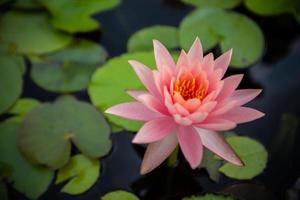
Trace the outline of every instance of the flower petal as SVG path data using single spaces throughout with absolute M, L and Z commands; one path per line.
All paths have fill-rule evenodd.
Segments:
M 221 101 L 225 99 L 233 93 L 240 83 L 243 77 L 243 74 L 239 74 L 237 75 L 233 75 L 228 77 L 223 80 L 224 81 L 224 85 L 223 85 L 222 89 L 217 97 L 217 100 L 220 101 Z
M 142 95 L 143 94 L 150 94 L 146 91 L 142 90 L 128 90 L 127 93 L 128 94 L 136 100 L 137 100 L 138 96 Z
M 214 68 L 214 57 L 212 53 L 207 54 L 203 59 L 202 64 L 202 65 L 204 72 L 205 70 L 207 74 L 211 74 L 209 73 L 213 72 Z
M 177 135 L 179 144 L 182 151 L 185 157 L 189 163 L 192 169 L 194 169 L 199 166 L 202 159 L 203 153 L 203 148 L 200 136 L 199 135 L 195 129 L 191 126 L 179 126 L 177 129 Z
M 261 93 L 262 90 L 260 89 L 241 89 L 243 90 L 238 90 L 234 91 L 230 98 L 231 99 L 236 101 L 238 106 L 244 105 L 245 104 L 252 100 Z
M 182 116 L 178 114 L 174 114 L 176 115 L 173 115 L 173 117 L 176 123 L 178 123 L 180 125 L 184 126 L 188 126 L 192 124 L 193 123 L 192 120 L 191 120 L 187 117 L 182 117 Z
M 208 113 L 204 112 L 195 112 L 188 116 L 188 117 L 195 125 L 195 123 L 199 123 L 203 121 L 207 117 Z
M 159 92 L 158 93 L 158 89 L 156 86 L 154 81 L 153 72 L 146 66 L 141 63 L 138 62 L 133 60 L 128 61 L 131 66 L 132 66 L 136 73 L 139 78 L 144 85 L 150 93 L 154 95 L 155 96 L 159 97 L 161 96 Z
M 218 69 L 222 69 L 222 74 L 221 76 L 223 77 L 227 70 L 231 60 L 232 53 L 232 49 L 229 50 L 220 56 L 215 60 L 215 70 Z
M 156 64 L 158 71 L 160 71 L 161 72 L 165 70 L 162 68 L 166 67 L 175 69 L 175 65 L 174 61 L 172 57 L 164 45 L 162 44 L 157 40 L 153 40 L 154 52 Z
M 195 125 L 195 126 L 200 128 L 212 130 L 217 131 L 226 131 L 232 129 L 236 127 L 236 123 L 232 121 L 227 120 L 218 118 L 215 118 L 211 117 L 213 118 L 208 118 L 203 122 L 199 124 Z
M 176 147 L 178 143 L 177 137 L 174 133 L 170 133 L 172 134 L 169 134 L 164 138 L 163 139 L 148 145 L 141 166 L 140 173 L 143 175 L 150 172 L 151 171 L 161 164 L 172 152 Z
M 176 74 L 179 72 L 181 67 L 185 67 L 185 68 L 189 66 L 189 62 L 186 52 L 183 50 L 181 50 L 181 52 L 177 61 L 176 66 Z
M 157 112 L 155 112 L 151 110 L 141 103 L 139 102 L 129 102 L 125 103 L 119 104 L 109 108 L 104 112 L 107 113 L 134 120 L 147 121 L 163 117 L 165 116 Z
M 204 129 L 199 128 L 195 128 L 196 130 L 199 134 L 201 138 L 203 145 L 211 151 L 229 162 L 239 166 L 243 166 L 243 164 L 242 162 L 236 154 L 231 147 L 224 138 L 222 134 L 217 132 L 211 131 Z
M 194 42 L 192 46 L 188 52 L 188 57 L 190 64 L 196 63 L 202 60 L 203 58 L 203 52 L 201 43 L 199 38 L 197 37 Z
M 137 95 L 137 100 L 144 104 L 146 106 L 150 109 L 156 112 L 159 112 L 165 115 L 168 115 L 169 113 L 167 109 L 164 104 L 163 104 L 157 99 L 152 95 L 148 93 L 144 94 L 142 94 L 138 96 Z
M 163 138 L 168 134 L 171 133 L 175 126 L 176 125 L 173 119 L 169 117 L 164 117 L 166 118 L 161 118 L 152 120 L 144 124 L 142 128 L 139 130 L 137 134 L 134 138 L 132 142 L 135 143 L 150 143 L 155 142 L 162 139 Z
M 237 107 L 218 117 L 221 117 L 227 120 L 234 121 L 232 122 L 238 123 L 242 123 L 249 122 L 255 120 L 264 116 L 265 114 L 257 110 L 251 108 L 245 107 Z

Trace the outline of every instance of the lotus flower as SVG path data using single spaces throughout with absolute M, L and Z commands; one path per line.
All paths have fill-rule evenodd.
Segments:
M 183 154 L 193 170 L 200 164 L 203 154 L 203 146 L 227 161 L 236 165 L 243 166 L 242 162 L 224 138 L 221 131 L 225 131 L 235 128 L 237 124 L 251 121 L 263 117 L 263 113 L 243 105 L 256 97 L 262 91 L 259 89 L 242 89 L 236 90 L 243 77 L 242 74 L 229 76 L 229 77 L 222 79 L 229 65 L 231 58 L 232 50 L 230 50 L 214 60 L 214 55 L 210 53 L 204 57 L 200 40 L 197 37 L 188 53 L 182 50 L 176 65 L 167 49 L 158 41 L 154 40 L 154 52 L 157 69 L 152 71 L 146 66 L 136 61 L 131 60 L 129 61 L 139 78 L 147 90 L 143 91 L 133 90 L 127 93 L 137 101 L 123 103 L 110 108 L 105 112 L 129 119 L 144 121 L 145 123 L 134 138 L 133 143 L 148 144 L 141 166 L 141 174 L 145 174 L 151 171 L 162 163 L 172 152 L 179 145 Z

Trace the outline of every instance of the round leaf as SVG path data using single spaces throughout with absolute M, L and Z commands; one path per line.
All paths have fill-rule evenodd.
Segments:
M 243 0 L 208 0 L 182 0 L 184 3 L 201 8 L 206 7 L 211 7 L 228 8 L 233 8 L 239 4 Z
M 38 100 L 30 98 L 22 98 L 17 101 L 9 111 L 10 114 L 14 114 L 23 115 L 27 113 L 33 109 L 34 108 L 40 105 L 40 102 Z
M 98 178 L 100 171 L 100 164 L 99 160 L 93 159 L 91 159 L 81 154 L 80 154 L 73 156 L 70 160 L 67 165 L 66 165 L 60 169 L 59 170 L 57 175 L 56 184 L 58 184 L 65 181 L 70 179 L 70 181 L 63 187 L 61 191 L 65 193 L 76 195 L 76 194 L 80 194 L 86 191 L 91 187 L 94 185 Z
M 51 22 L 55 27 L 60 29 L 71 33 L 78 32 L 86 32 L 94 30 L 99 27 L 98 21 L 91 18 L 91 15 L 103 11 L 108 10 L 116 6 L 120 3 L 120 0 L 91 0 L 87 1 L 83 0 L 75 0 L 77 1 L 69 0 L 61 0 L 57 1 L 47 0 L 37 0 L 47 8 L 52 15 Z
M 70 157 L 71 145 L 71 141 L 83 154 L 92 158 L 97 158 L 106 155 L 109 151 L 111 147 L 111 141 L 108 136 L 110 132 L 109 127 L 101 114 L 94 107 L 87 103 L 81 102 L 70 96 L 63 96 L 55 101 L 53 104 L 45 103 L 28 113 L 24 119 L 20 133 L 19 144 L 22 151 L 27 158 L 33 162 L 46 165 L 56 169 L 61 167 L 67 163 Z
M 118 190 L 116 191 L 115 191 L 108 193 L 102 197 L 101 196 L 101 200 L 139 200 L 139 198 L 135 195 L 126 191 Z
M 132 52 L 137 51 L 149 51 L 153 49 L 152 40 L 156 39 L 163 43 L 167 48 L 171 49 L 175 48 L 179 46 L 178 41 L 178 35 L 177 28 L 175 28 L 177 27 L 156 25 L 157 26 L 147 27 L 135 33 L 129 38 L 127 46 L 128 50 L 128 51 Z
M 179 37 L 180 43 L 183 48 L 188 49 L 197 35 L 201 40 L 206 51 L 214 47 L 218 44 L 220 44 L 222 52 L 225 52 L 231 48 L 233 48 L 233 55 L 231 63 L 231 66 L 236 67 L 246 67 L 254 63 L 262 55 L 264 46 L 264 40 L 262 32 L 255 22 L 243 15 L 235 12 L 214 8 L 207 8 L 197 10 L 186 16 L 180 24 L 179 33 Z
M 20 65 L 19 60 L 14 58 L 10 56 L 6 56 L 0 55 L 0 97 L 1 95 L 0 104 L 0 113 L 2 113 L 8 109 L 18 98 L 21 94 L 22 90 L 22 73 L 20 69 Z
M 231 197 L 227 197 L 220 195 L 211 194 L 207 194 L 203 196 L 196 196 L 186 197 L 181 200 L 235 200 Z
M 23 12 L 11 11 L 6 13 L 0 17 L 0 39 L 5 42 L 14 47 L 18 53 L 31 54 L 38 54 L 45 53 L 57 50 L 64 47 L 70 43 L 73 38 L 69 35 L 56 30 L 48 23 L 48 19 L 47 14 L 35 12 L 36 13 Z
M 267 152 L 264 146 L 258 142 L 254 140 L 247 137 L 235 136 L 231 136 L 233 137 L 226 138 L 226 139 L 231 146 L 241 159 L 243 162 L 245 166 L 241 167 L 228 163 L 225 164 L 218 170 L 227 176 L 232 178 L 239 179 L 250 179 L 256 176 L 261 173 L 264 169 L 266 165 L 268 156 Z
M 0 124 L 0 161 L 8 165 L 12 168 L 9 177 L 9 181 L 12 182 L 15 189 L 25 194 L 28 198 L 37 199 L 41 194 L 45 192 L 51 182 L 54 173 L 50 170 L 45 168 L 33 165 L 23 158 L 19 151 L 17 147 L 17 139 L 19 128 L 19 124 L 13 122 L 7 121 Z
M 96 70 L 92 77 L 88 90 L 92 103 L 102 111 L 104 112 L 106 109 L 114 105 L 124 102 L 132 101 L 132 99 L 126 92 L 126 90 L 133 89 L 144 89 L 144 87 L 132 68 L 129 64 L 127 60 L 136 60 L 152 68 L 155 66 L 154 57 L 152 52 L 140 52 L 138 53 L 132 53 L 124 54 L 119 57 L 116 57 L 110 60 L 100 68 Z M 110 122 L 116 125 L 124 128 L 131 131 L 137 131 L 141 127 L 142 123 L 131 120 L 124 119 L 119 117 L 107 114 L 107 116 Z
M 31 76 L 35 83 L 46 90 L 57 92 L 73 92 L 82 90 L 86 88 L 89 82 L 91 76 L 95 69 L 106 60 L 107 54 L 103 47 L 97 44 L 90 41 L 84 40 L 80 40 L 75 42 L 66 48 L 53 54 L 45 55 L 41 57 L 36 61 L 32 59 L 33 64 L 31 74 Z
M 245 0 L 245 4 L 248 9 L 255 13 L 262 15 L 275 15 L 283 13 L 289 10 L 294 0 Z

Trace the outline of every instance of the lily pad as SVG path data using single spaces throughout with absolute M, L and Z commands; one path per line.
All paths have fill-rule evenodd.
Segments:
M 182 0 L 184 3 L 201 8 L 207 7 L 211 7 L 228 8 L 233 8 L 240 4 L 242 0 L 208 0 Z
M 27 12 L 11 11 L 6 13 L 0 17 L 0 40 L 7 43 L 15 49 L 18 53 L 27 54 L 39 54 L 46 53 L 60 49 L 64 47 L 70 43 L 72 39 L 71 35 L 55 30 L 48 22 L 48 17 L 46 13 L 32 12 L 31 13 Z
M 127 60 L 136 60 L 143 63 L 149 67 L 154 68 L 155 64 L 154 60 L 154 56 L 152 52 L 140 52 L 136 53 L 132 53 L 124 54 L 119 57 L 115 57 L 110 60 L 100 68 L 96 70 L 92 77 L 91 81 L 88 88 L 88 92 L 90 97 L 93 104 L 103 112 L 108 108 L 114 105 L 124 102 L 132 101 L 133 100 L 126 92 L 126 90 L 133 89 L 144 89 L 144 87 L 132 68 L 129 64 Z M 116 125 L 131 131 L 137 131 L 141 127 L 142 123 L 131 120 L 124 119 L 119 117 L 107 114 L 107 117 L 109 121 Z
M 122 1 L 118 0 L 91 0 L 87 1 L 83 0 L 75 0 L 77 1 L 69 0 L 62 0 L 58 1 L 46 0 L 37 0 L 48 9 L 52 16 L 51 23 L 57 28 L 71 33 L 80 32 L 86 32 L 94 30 L 99 28 L 99 22 L 90 17 L 93 14 L 98 13 L 107 10 L 111 9 L 116 6 Z
M 151 51 L 153 48 L 153 42 L 152 44 L 153 39 L 156 39 L 163 43 L 168 49 L 173 49 L 177 47 L 179 47 L 178 38 L 178 32 L 176 27 L 168 26 L 157 25 L 155 26 L 147 27 L 135 33 L 130 37 L 128 41 L 127 48 L 129 52 L 140 51 Z
M 87 103 L 76 100 L 73 96 L 64 96 L 59 98 L 53 103 L 44 103 L 27 114 L 23 122 L 19 137 L 19 146 L 24 154 L 30 161 L 48 166 L 54 169 L 57 169 L 65 165 L 68 161 L 70 157 L 71 147 L 71 142 L 85 155 L 91 158 L 97 158 L 105 155 L 111 150 L 111 141 L 109 137 L 110 133 L 109 127 L 102 115 L 94 107 Z
M 101 196 L 101 200 L 139 200 L 139 198 L 135 195 L 126 191 L 120 190 L 116 190 L 118 191 L 115 191 L 108 193 L 102 197 Z
M 290 10 L 292 4 L 294 0 L 245 0 L 245 4 L 247 8 L 253 12 L 258 14 L 267 16 L 270 15 L 277 15 L 285 12 Z
M 17 101 L 9 111 L 10 114 L 21 115 L 23 115 L 27 113 L 33 109 L 34 108 L 40 105 L 40 102 L 38 100 L 31 98 L 22 98 Z
M 0 113 L 2 113 L 8 109 L 9 109 L 9 107 L 13 105 L 20 95 L 21 95 L 23 82 L 22 77 L 22 72 L 20 69 L 20 65 L 19 60 L 14 59 L 13 57 L 0 55 L 0 97 L 1 95 L 0 104 Z
M 63 187 L 61 191 L 65 193 L 76 195 L 76 194 L 80 194 L 86 191 L 95 184 L 99 176 L 100 170 L 100 161 L 96 159 L 91 159 L 81 154 L 80 154 L 73 156 L 70 160 L 67 165 L 66 165 L 60 169 L 59 170 L 57 175 L 56 184 L 58 184 L 65 181 L 70 179 L 70 181 Z
M 35 83 L 42 88 L 46 90 L 57 92 L 62 92 L 62 93 L 79 91 L 85 89 L 88 85 L 90 78 L 92 74 L 98 66 L 105 62 L 107 54 L 103 47 L 93 42 L 86 40 L 80 40 L 76 41 L 66 48 L 62 50 L 52 54 L 41 56 L 41 57 L 32 59 L 33 64 L 32 67 L 31 76 Z
M 0 161 L 8 165 L 11 169 L 10 175 L 7 179 L 12 182 L 15 189 L 25 194 L 25 196 L 31 199 L 36 199 L 45 192 L 52 180 L 54 173 L 50 170 L 46 168 L 38 166 L 32 164 L 22 157 L 18 149 L 17 144 L 17 139 L 19 128 L 19 123 L 15 123 L 10 121 L 0 123 Z
M 206 194 L 203 196 L 196 196 L 186 197 L 181 200 L 234 200 L 234 198 L 230 197 L 223 196 L 221 195 L 210 194 Z
M 232 147 L 239 156 L 245 165 L 241 167 L 228 163 L 225 164 L 218 170 L 227 176 L 231 178 L 243 180 L 244 179 L 251 179 L 259 174 L 263 171 L 267 164 L 268 154 L 264 146 L 258 142 L 252 139 L 247 137 L 237 136 L 233 136 L 225 139 Z
M 231 62 L 231 66 L 240 68 L 243 67 L 247 67 L 252 64 L 261 57 L 264 47 L 264 38 L 261 30 L 256 23 L 244 15 L 234 12 L 216 8 L 206 8 L 202 9 L 199 9 L 186 16 L 182 21 L 179 28 L 179 37 L 180 43 L 183 48 L 188 49 L 197 36 L 201 39 L 205 52 L 219 44 L 223 53 L 231 48 L 233 48 L 233 56 Z

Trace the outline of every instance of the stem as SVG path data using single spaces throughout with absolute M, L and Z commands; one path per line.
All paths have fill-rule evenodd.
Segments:
M 169 167 L 170 167 L 174 168 L 177 164 L 178 158 L 178 153 L 179 147 L 177 146 L 168 159 L 167 163 Z

